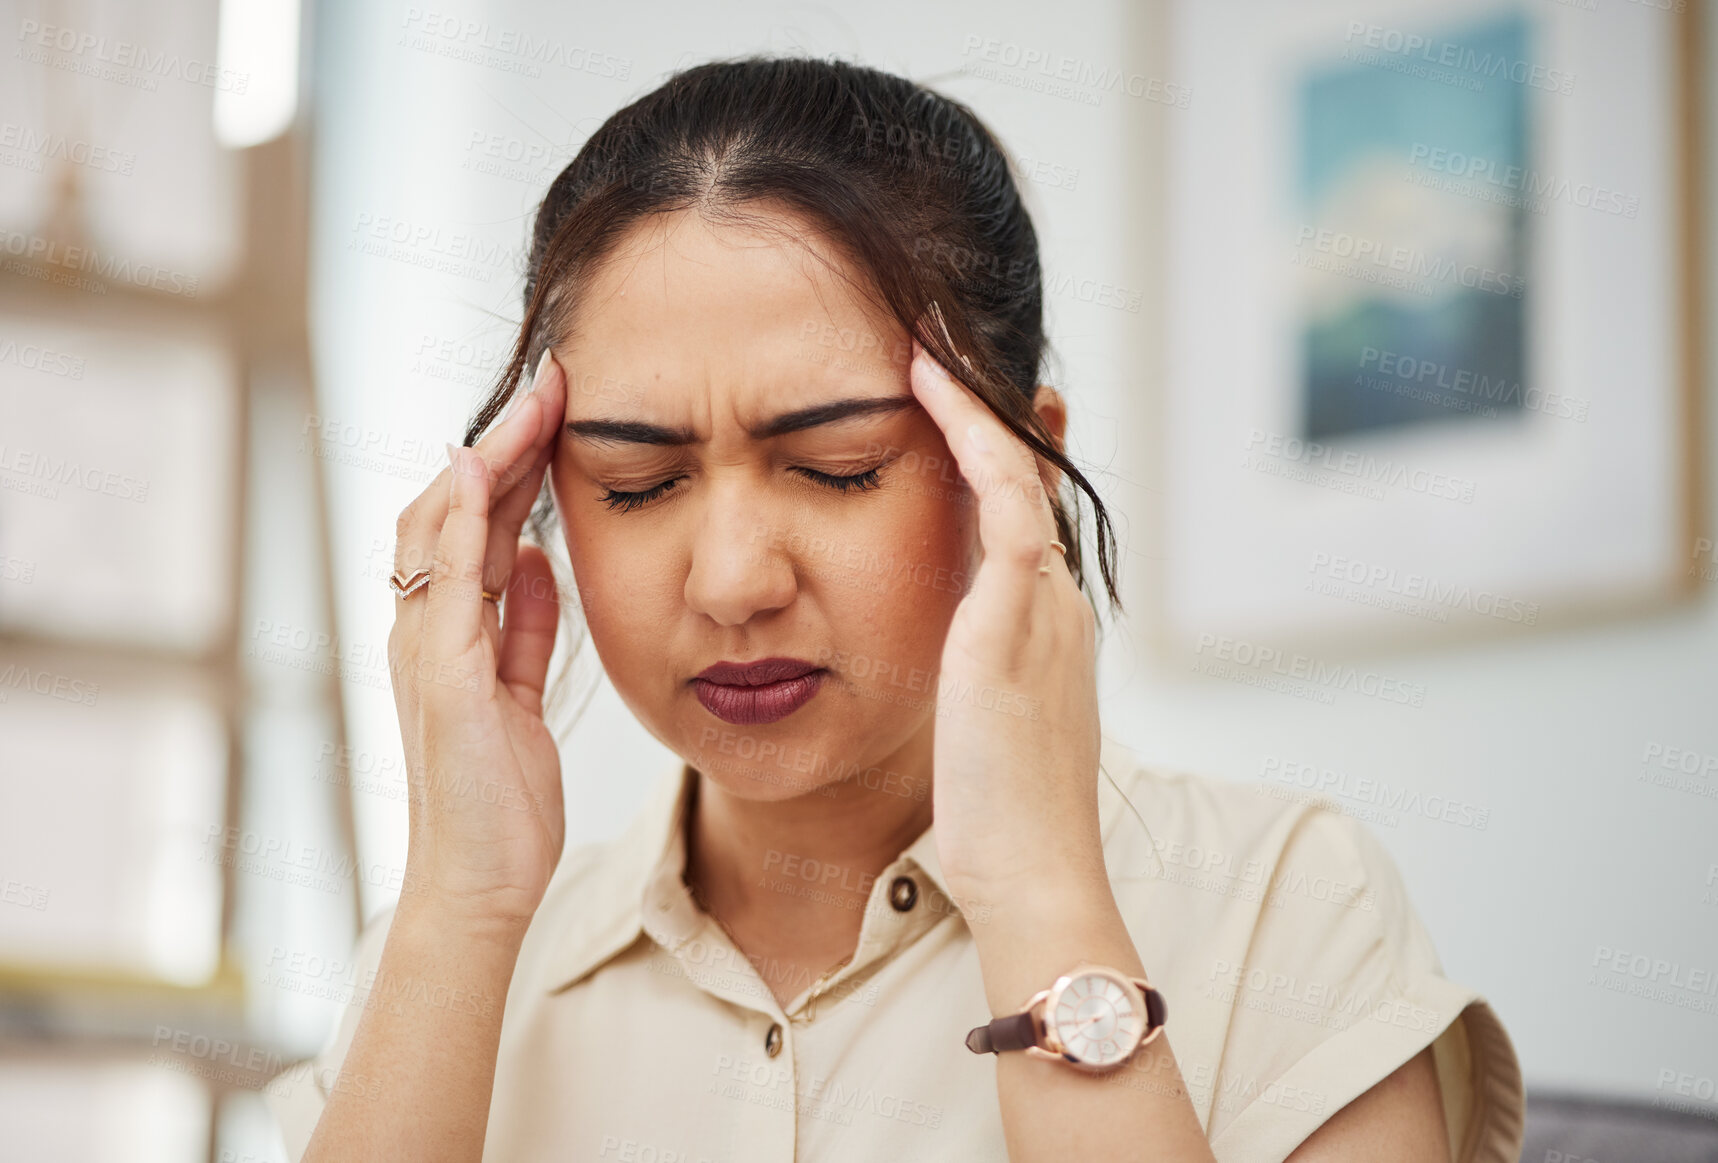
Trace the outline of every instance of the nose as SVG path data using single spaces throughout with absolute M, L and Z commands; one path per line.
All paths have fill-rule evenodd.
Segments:
M 723 626 L 740 625 L 760 614 L 787 607 L 797 595 L 797 582 L 784 528 L 766 520 L 756 490 L 740 480 L 709 481 L 694 541 L 683 595 L 689 607 Z

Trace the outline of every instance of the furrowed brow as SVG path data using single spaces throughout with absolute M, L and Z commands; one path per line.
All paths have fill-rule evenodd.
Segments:
M 842 400 L 783 414 L 752 428 L 749 433 L 754 439 L 764 440 L 865 415 L 891 413 L 919 406 L 916 397 L 909 395 Z M 566 432 L 571 436 L 596 443 L 626 443 L 673 446 L 697 443 L 696 435 L 689 428 L 671 428 L 642 422 L 594 419 L 568 422 Z

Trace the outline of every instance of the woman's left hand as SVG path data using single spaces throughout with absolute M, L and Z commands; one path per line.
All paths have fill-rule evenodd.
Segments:
M 1098 819 L 1097 788 L 1100 736 L 1096 694 L 1094 613 L 1053 541 L 1058 535 L 1044 480 L 1056 476 L 971 390 L 949 376 L 915 340 L 911 379 L 914 394 L 939 427 L 974 498 L 983 557 L 970 588 L 953 614 L 941 658 L 935 729 L 933 803 L 939 863 L 962 909 L 1106 880 Z

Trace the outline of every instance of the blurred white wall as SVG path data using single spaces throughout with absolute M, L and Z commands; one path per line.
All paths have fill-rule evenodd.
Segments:
M 638 8 L 469 0 L 454 6 L 324 4 L 318 16 L 313 326 L 323 404 L 303 425 L 328 440 L 340 633 L 355 660 L 382 675 L 393 600 L 385 586 L 395 515 L 436 471 L 512 337 L 529 214 L 552 176 L 597 123 L 684 63 L 764 49 L 847 56 L 927 82 L 972 105 L 1040 179 L 1027 184 L 1049 273 L 1100 280 L 1140 296 L 1138 312 L 1054 295 L 1046 303 L 1057 358 L 1051 373 L 1071 400 L 1073 449 L 1115 505 L 1132 623 L 1111 630 L 1102 667 L 1105 728 L 1154 762 L 1253 783 L 1272 757 L 1455 797 L 1490 809 L 1484 831 L 1411 815 L 1373 830 L 1396 857 L 1451 976 L 1482 989 L 1509 1025 L 1530 1084 L 1655 1096 L 1661 1070 L 1709 1072 L 1718 1061 L 1718 1015 L 1590 985 L 1602 947 L 1718 974 L 1718 802 L 1637 782 L 1651 744 L 1718 757 L 1718 610 L 1709 593 L 1682 609 L 1520 639 L 1390 656 L 1387 668 L 1432 692 L 1423 709 L 1394 713 L 1364 699 L 1325 707 L 1195 676 L 1152 655 L 1135 632 L 1149 607 L 1151 399 L 1159 378 L 1158 187 L 1152 160 L 1172 106 L 1111 91 L 1089 104 L 964 71 L 979 60 L 971 46 L 990 40 L 1165 79 L 1159 21 L 1121 0 L 998 7 L 969 0 L 926 6 L 894 0 L 841 10 L 798 3 L 654 4 Z M 565 753 L 571 842 L 611 835 L 671 760 L 604 688 Z M 386 683 L 346 684 L 355 783 L 362 767 L 398 772 L 399 733 Z M 398 799 L 362 789 L 357 795 L 364 862 L 404 863 L 404 814 Z M 518 49 L 520 33 L 541 41 L 559 64 Z M 389 901 L 385 883 L 366 895 L 367 913 Z

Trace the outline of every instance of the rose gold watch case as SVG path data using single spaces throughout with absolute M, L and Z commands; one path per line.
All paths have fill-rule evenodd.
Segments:
M 1113 1064 L 1091 1063 L 1066 1051 L 1048 1018 L 1059 1003 L 1063 992 L 1077 979 L 1089 975 L 1103 976 L 1120 987 L 1144 1023 L 1150 1020 L 1143 990 L 1152 987 L 1146 978 L 1131 978 L 1111 967 L 1089 963 L 1081 963 L 1057 978 L 1050 988 L 1036 992 L 1021 1009 L 1033 1011 L 1039 1044 L 1025 1048 L 1025 1053 L 1047 1060 L 1061 1062 L 1086 1072 L 1105 1073 L 1126 1064 L 1142 1047 L 1155 1039 L 1163 1031 L 1161 1025 L 1147 1029 L 1136 1043 Z

